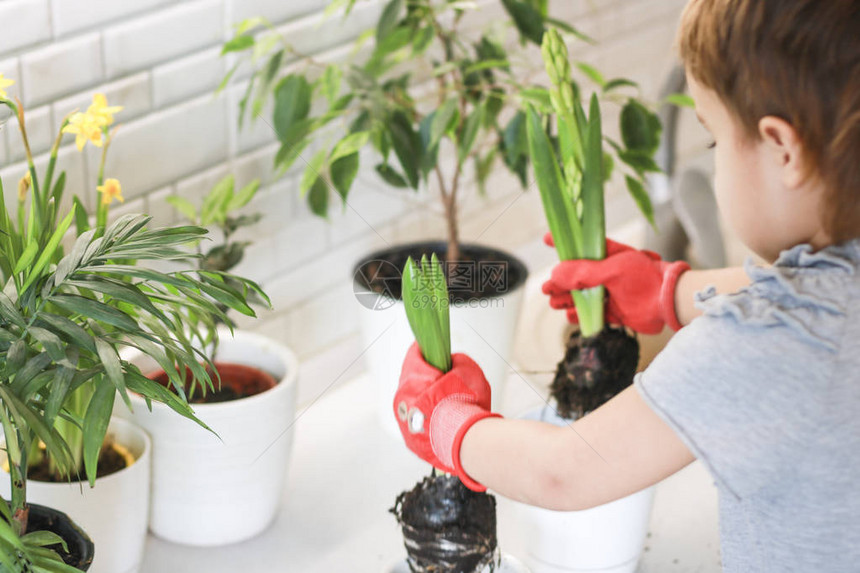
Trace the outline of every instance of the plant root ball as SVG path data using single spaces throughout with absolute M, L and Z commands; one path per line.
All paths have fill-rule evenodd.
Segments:
M 551 388 L 551 395 L 556 400 L 559 415 L 567 419 L 581 417 L 601 406 L 630 385 L 633 381 L 639 359 L 639 344 L 635 337 L 628 334 L 625 329 L 608 326 L 596 336 L 589 338 L 583 338 L 578 331 L 574 331 L 569 338 L 564 359 L 559 363 Z
M 403 532 L 410 570 L 414 573 L 475 573 L 493 562 L 497 546 L 496 527 L 496 499 L 485 493 L 476 493 L 465 487 L 456 476 L 428 476 L 410 491 L 401 493 L 391 511 L 397 518 Z

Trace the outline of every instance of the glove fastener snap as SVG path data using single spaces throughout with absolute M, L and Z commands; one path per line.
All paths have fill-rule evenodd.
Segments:
M 398 417 L 401 421 L 406 422 L 408 414 L 408 407 L 405 401 L 401 401 L 398 405 L 397 411 Z
M 425 418 L 423 413 L 417 408 L 412 408 L 408 414 L 408 427 L 410 432 L 415 434 L 423 432 L 424 426 L 424 422 Z

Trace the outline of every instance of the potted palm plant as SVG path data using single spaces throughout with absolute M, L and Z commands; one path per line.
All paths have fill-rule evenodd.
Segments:
M 460 230 L 462 202 L 469 194 L 482 194 L 490 177 L 501 163 L 526 189 L 528 185 L 528 149 L 524 112 L 519 109 L 520 99 L 546 99 L 547 93 L 519 80 L 528 69 L 528 45 L 539 45 L 546 28 L 560 29 L 571 35 L 586 38 L 572 27 L 549 16 L 547 0 L 508 0 L 479 8 L 476 3 L 426 0 L 388 0 L 381 12 L 375 29 L 363 35 L 356 47 L 371 36 L 376 44 L 367 57 L 350 65 L 326 64 L 300 54 L 268 24 L 258 18 L 241 24 L 234 38 L 226 43 L 222 52 L 244 54 L 237 64 L 248 63 L 255 69 L 240 105 L 240 118 L 259 116 L 268 101 L 273 101 L 272 124 L 281 145 L 274 168 L 282 174 L 313 144 L 320 144 L 320 150 L 308 157 L 299 188 L 314 213 L 325 218 L 336 201 L 346 206 L 363 158 L 372 156 L 381 185 L 397 190 L 424 190 L 437 194 L 448 237 L 441 241 L 397 245 L 364 256 L 354 267 L 355 288 L 362 303 L 361 325 L 370 375 L 380 385 L 378 402 L 381 423 L 396 432 L 387 407 L 410 336 L 401 301 L 401 277 L 406 260 L 436 253 L 445 267 L 452 303 L 451 314 L 452 342 L 456 350 L 466 352 L 482 364 L 494 388 L 494 399 L 499 406 L 527 273 L 526 266 L 509 253 L 481 245 L 462 243 Z M 480 11 L 503 7 L 521 38 L 519 47 L 509 51 L 506 33 L 488 31 L 472 36 L 463 29 L 482 18 Z M 355 1 L 333 0 L 328 12 L 350 14 Z M 281 78 L 283 67 L 296 68 L 300 68 Z
M 542 51 L 551 83 L 551 110 L 543 114 L 532 106 L 527 106 L 529 151 L 555 247 L 562 260 L 605 258 L 606 252 L 604 189 L 606 164 L 600 102 L 596 93 L 591 97 L 588 113 L 582 105 L 579 90 L 573 82 L 567 49 L 559 36 L 551 31 L 544 36 Z M 521 521 L 529 553 L 529 563 L 535 571 L 549 571 L 633 573 L 643 547 L 653 499 L 653 487 L 627 497 L 586 511 L 557 512 L 521 505 Z M 587 291 L 572 293 L 579 319 L 579 329 L 572 333 L 551 388 L 552 405 L 525 416 L 564 426 L 602 405 L 632 383 L 639 358 L 638 341 L 622 327 L 605 324 L 605 291 L 601 286 Z M 649 114 L 636 112 L 642 104 L 630 99 L 622 113 L 622 134 L 626 150 L 620 154 L 633 172 L 625 178 L 646 217 L 653 223 L 653 213 L 642 180 L 653 159 L 659 140 L 659 123 Z M 547 132 L 550 126 L 558 132 L 558 148 L 574 150 L 569 154 L 559 154 Z M 620 144 L 610 141 L 609 145 L 620 149 Z
M 142 407 L 159 403 L 196 424 L 202 424 L 188 407 L 186 389 L 176 369 L 192 371 L 199 390 L 214 388 L 199 347 L 212 342 L 214 319 L 225 314 L 212 300 L 222 300 L 239 311 L 254 313 L 246 304 L 245 290 L 260 290 L 254 283 L 217 273 L 206 275 L 190 271 L 158 272 L 140 261 L 178 262 L 189 259 L 188 245 L 205 238 L 207 230 L 193 226 L 148 230 L 149 216 L 127 215 L 107 226 L 108 205 L 122 196 L 120 182 L 99 176 L 101 197 L 92 229 L 79 197 L 64 203 L 65 174 L 53 179 L 62 132 L 77 133 L 80 149 L 88 142 L 108 148 L 114 111 L 100 95 L 86 112 L 66 117 L 43 176 L 37 172 L 29 150 L 24 108 L 0 91 L 0 103 L 10 109 L 18 120 L 29 168 L 20 182 L 17 213 L 7 208 L 0 188 L 0 275 L 4 286 L 0 301 L 0 419 L 4 431 L 9 507 L 3 505 L 0 532 L 3 547 L 0 562 L 14 570 L 67 571 L 89 569 L 114 573 L 137 570 L 145 538 L 149 484 L 148 438 L 123 421 L 110 421 L 116 398 L 130 408 L 134 394 L 146 398 Z M 168 388 L 145 377 L 138 368 L 119 355 L 122 348 L 135 348 L 156 360 L 171 372 Z M 86 525 L 101 550 L 93 563 L 92 544 L 64 514 Z M 29 502 L 46 500 L 62 512 L 47 513 Z M 66 255 L 61 243 L 77 226 L 77 237 Z M 229 277 L 243 285 L 238 291 L 225 283 Z M 36 483 L 34 476 L 59 483 Z
M 132 396 L 133 412 L 117 411 L 148 431 L 154 442 L 153 477 L 150 528 L 158 536 L 174 542 L 198 546 L 227 544 L 250 538 L 264 530 L 276 516 L 290 457 L 293 435 L 289 430 L 296 413 L 298 362 L 292 351 L 273 340 L 258 334 L 237 330 L 222 333 L 218 345 L 209 351 L 220 386 L 217 391 L 190 396 L 197 414 L 218 436 L 195 427 L 172 415 L 167 408 L 156 405 L 151 411 L 143 407 L 144 398 Z M 259 180 L 237 190 L 233 176 L 228 176 L 216 184 L 198 209 L 186 199 L 174 196 L 170 202 L 191 224 L 218 228 L 222 240 L 204 252 L 197 243 L 199 273 L 218 273 L 230 287 L 241 290 L 243 285 L 225 274 L 241 262 L 247 242 L 235 240 L 235 231 L 258 222 L 260 215 L 237 213 L 252 200 L 259 187 Z M 167 374 L 163 366 L 141 353 L 128 356 L 150 377 L 166 383 Z M 269 304 L 250 291 L 248 301 Z M 215 303 L 226 313 L 229 302 L 216 299 Z
M 468 488 L 455 476 L 447 475 L 434 469 L 432 474 L 417 484 L 414 488 L 399 495 L 392 510 L 401 528 L 407 553 L 405 565 L 413 573 L 431 573 L 435 571 L 444 571 L 452 573 L 479 573 L 497 571 L 501 573 L 529 573 L 526 569 L 512 557 L 502 555 L 498 548 L 496 529 L 496 502 L 493 496 L 485 492 L 478 493 Z M 449 299 L 444 272 L 434 254 L 429 262 L 425 255 L 418 266 L 409 258 L 404 269 L 403 294 L 408 321 L 423 356 L 428 363 L 445 373 L 452 369 L 449 307 Z M 394 571 L 406 571 L 404 566 Z

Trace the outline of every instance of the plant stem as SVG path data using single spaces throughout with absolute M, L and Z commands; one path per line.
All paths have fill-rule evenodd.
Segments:
M 19 536 L 27 531 L 29 509 L 26 503 L 26 477 L 24 467 L 23 453 L 20 442 L 20 436 L 12 424 L 5 406 L 0 404 L 0 420 L 2 424 L 6 441 L 7 460 L 9 465 L 11 492 L 11 507 L 13 515 L 13 527 Z

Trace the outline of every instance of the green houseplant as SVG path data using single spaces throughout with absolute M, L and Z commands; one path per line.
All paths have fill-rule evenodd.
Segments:
M 184 261 L 190 257 L 187 247 L 206 236 L 207 230 L 192 226 L 148 230 L 149 216 L 126 215 L 107 225 L 109 203 L 122 197 L 120 182 L 99 176 L 100 200 L 92 228 L 79 197 L 64 203 L 65 177 L 63 173 L 53 180 L 62 133 L 76 133 L 80 150 L 89 141 L 106 149 L 110 141 L 109 127 L 115 111 L 98 95 L 88 110 L 65 118 L 43 177 L 37 172 L 28 144 L 24 107 L 0 89 L 0 104 L 10 109 L 18 121 L 29 167 L 19 186 L 17 213 L 7 207 L 0 188 L 0 326 L 0 422 L 4 428 L 11 497 L 0 528 L 3 549 L 0 560 L 9 570 L 59 571 L 86 570 L 93 553 L 74 556 L 62 551 L 66 545 L 53 533 L 39 530 L 40 523 L 32 521 L 27 487 L 30 468 L 47 455 L 51 469 L 64 479 L 84 478 L 94 484 L 106 432 L 117 395 L 130 408 L 132 396 L 141 395 L 148 405 L 159 402 L 180 415 L 202 425 L 187 403 L 186 382 L 180 372 L 191 372 L 199 391 L 212 390 L 215 384 L 204 366 L 209 361 L 201 350 L 215 338 L 215 317 L 228 319 L 217 303 L 247 314 L 254 314 L 245 301 L 249 290 L 261 292 L 253 282 L 236 278 L 241 287 L 238 291 L 227 284 L 227 276 L 221 272 L 186 270 L 163 273 L 147 267 L 145 261 Z M 166 387 L 150 379 L 120 355 L 120 348 L 135 348 L 162 364 L 169 374 Z M 77 230 L 73 246 L 66 254 L 61 244 L 75 223 Z
M 291 350 L 270 337 L 240 329 L 234 329 L 220 337 L 218 345 L 207 349 L 220 383 L 219 390 L 192 398 L 196 413 L 216 432 L 220 439 L 171 414 L 166 407 L 143 408 L 140 399 L 134 398 L 135 411 L 118 413 L 145 429 L 153 441 L 153 481 L 150 528 L 159 537 L 178 543 L 193 545 L 219 545 L 238 542 L 256 535 L 272 523 L 282 498 L 283 484 L 290 460 L 292 437 L 289 426 L 296 413 L 298 361 Z M 197 262 L 200 272 L 217 272 L 223 275 L 228 285 L 239 288 L 225 273 L 240 263 L 250 242 L 236 239 L 238 229 L 255 224 L 260 218 L 260 214 L 243 214 L 242 209 L 253 199 L 259 188 L 259 180 L 238 189 L 232 176 L 227 176 L 216 184 L 197 207 L 184 198 L 174 197 L 169 200 L 180 214 L 192 224 L 217 228 L 217 237 L 211 244 L 197 243 Z M 138 353 L 130 358 L 152 377 L 163 379 L 166 375 L 163 366 Z M 247 303 L 268 306 L 268 300 L 248 291 Z M 175 438 L 179 433 L 185 437 L 179 444 Z M 253 463 L 254 471 L 247 471 L 248 465 Z M 229 306 L 219 303 L 225 313 Z
M 529 148 L 547 219 L 559 256 L 562 260 L 585 259 L 602 260 L 606 255 L 606 237 L 604 196 L 608 164 L 604 149 L 606 141 L 633 170 L 633 175 L 626 175 L 627 184 L 645 217 L 654 225 L 653 210 L 642 180 L 646 172 L 653 170 L 653 156 L 659 146 L 660 125 L 654 114 L 634 112 L 642 105 L 632 99 L 626 104 L 621 116 L 624 147 L 604 137 L 599 96 L 592 94 L 587 115 L 581 100 L 579 90 L 572 78 L 568 52 L 560 36 L 550 31 L 544 38 L 542 52 L 551 81 L 551 112 L 543 115 L 533 107 L 527 106 Z M 602 286 L 586 291 L 572 293 L 579 318 L 579 331 L 572 334 L 565 359 L 560 365 L 551 390 L 562 416 L 581 415 L 598 407 L 632 382 L 638 360 L 638 342 L 623 329 L 604 324 L 605 292 Z M 558 132 L 558 141 L 555 145 L 547 132 L 552 125 Z

